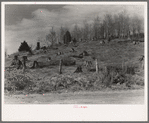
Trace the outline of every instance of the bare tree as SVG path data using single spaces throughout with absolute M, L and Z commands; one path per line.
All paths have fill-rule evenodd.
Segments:
M 66 32 L 67 31 L 69 30 L 65 27 L 61 26 L 59 32 L 59 38 L 61 43 L 64 43 L 64 38 L 63 38 Z
M 113 17 L 113 28 L 114 34 L 115 36 L 120 38 L 129 37 L 130 31 L 130 20 L 129 16 L 128 16 L 126 11 L 122 11 L 122 12 L 116 15 L 116 13 Z
M 79 40 L 81 37 L 81 31 L 78 25 L 76 23 L 72 32 L 73 38 L 76 38 L 74 39 Z
M 110 35 L 111 36 L 113 33 L 113 20 L 112 15 L 108 14 L 106 14 L 104 20 L 104 24 L 106 37 L 108 40 Z
M 52 30 L 51 28 L 50 32 L 46 37 L 46 39 L 50 41 L 51 42 L 51 46 L 53 46 L 53 45 L 56 40 L 56 33 L 53 28 L 52 26 Z
M 99 33 L 100 35 L 100 21 L 98 15 L 94 20 L 93 27 L 94 37 L 97 39 L 101 38 L 100 37 Z
M 83 38 L 85 39 L 89 39 L 89 25 L 85 19 L 83 22 L 84 26 L 83 33 Z
M 100 33 L 100 38 L 105 38 L 104 33 L 105 35 L 105 28 L 104 23 L 101 23 L 100 26 L 99 35 Z
M 141 17 L 140 19 L 137 15 L 135 20 L 136 22 L 136 26 L 137 36 L 140 37 L 140 35 L 143 25 L 142 27 L 142 22 Z

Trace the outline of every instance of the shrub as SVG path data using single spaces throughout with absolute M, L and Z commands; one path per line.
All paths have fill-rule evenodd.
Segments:
M 102 75 L 101 80 L 104 85 L 108 87 L 112 84 L 118 84 L 116 83 L 122 84 L 128 82 L 128 79 L 132 79 L 130 77 L 128 78 L 127 74 L 131 74 L 134 75 L 135 73 L 135 66 L 130 66 L 126 65 L 124 66 L 120 66 L 116 65 L 118 66 L 106 66 L 104 70 L 102 71 L 101 72 Z
M 15 87 L 15 90 L 24 90 L 26 87 L 34 85 L 33 84 L 33 83 L 30 78 L 22 75 L 15 75 L 17 76 L 7 78 L 7 80 L 5 82 L 5 89 L 9 91 L 12 91 Z
M 54 91 L 54 86 L 50 83 L 49 82 L 45 82 L 41 81 L 42 82 L 37 83 L 35 87 L 33 89 L 34 92 L 41 93 L 49 92 Z

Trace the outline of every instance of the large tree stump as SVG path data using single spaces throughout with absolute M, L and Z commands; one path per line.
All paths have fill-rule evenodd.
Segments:
M 23 65 L 21 61 L 19 59 L 18 61 L 18 65 L 17 69 L 18 69 L 22 66 L 23 68 Z
M 40 48 L 40 42 L 37 42 L 37 46 L 36 49 L 39 50 Z
M 33 65 L 31 68 L 39 67 L 39 65 L 37 61 L 35 61 L 34 60 Z
M 17 65 L 18 57 L 19 56 L 15 55 L 12 61 L 11 66 L 13 65 Z

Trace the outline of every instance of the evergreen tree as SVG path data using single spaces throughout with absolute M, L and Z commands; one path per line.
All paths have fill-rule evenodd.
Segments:
M 26 41 L 25 41 L 22 43 L 21 44 L 18 50 L 19 52 L 24 51 L 32 52 L 31 51 L 31 50 Z
M 67 31 L 64 36 L 64 44 L 69 44 L 67 43 L 71 42 L 71 36 L 69 31 Z

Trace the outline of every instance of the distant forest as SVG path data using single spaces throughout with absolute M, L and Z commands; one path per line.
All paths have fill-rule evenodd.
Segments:
M 106 14 L 102 20 L 101 20 L 99 16 L 98 16 L 95 18 L 94 18 L 92 23 L 88 23 L 87 20 L 85 20 L 83 21 L 83 25 L 80 26 L 77 24 L 74 25 L 73 30 L 70 31 L 67 27 L 61 26 L 58 31 L 55 31 L 54 28 L 54 24 L 48 35 L 46 35 L 46 40 L 50 41 L 52 44 L 55 43 L 64 43 L 64 36 L 67 31 L 69 31 L 71 35 L 72 38 L 70 39 L 74 39 L 78 41 L 85 40 L 91 40 L 108 39 L 109 37 L 112 38 L 139 38 L 144 37 L 144 33 L 143 29 L 144 23 L 144 19 L 139 17 L 136 15 L 130 17 L 128 13 L 125 11 L 119 13 L 114 15 L 110 14 Z

